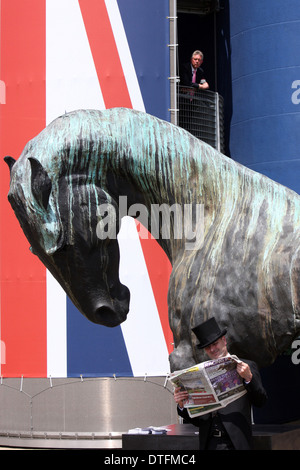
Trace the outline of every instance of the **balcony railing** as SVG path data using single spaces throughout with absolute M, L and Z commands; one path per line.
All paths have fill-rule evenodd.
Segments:
M 219 151 L 224 153 L 224 127 L 223 104 L 223 99 L 218 93 L 208 90 L 198 91 L 193 88 L 179 86 L 177 95 L 178 105 L 178 122 L 179 126 L 187 130 L 196 137 L 212 146 Z

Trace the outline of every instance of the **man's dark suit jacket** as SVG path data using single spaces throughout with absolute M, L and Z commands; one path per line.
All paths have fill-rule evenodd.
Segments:
M 188 64 L 183 64 L 180 70 L 180 85 L 183 86 L 195 87 L 198 88 L 201 80 L 204 79 L 204 73 L 202 68 L 200 66 L 197 70 L 196 75 L 196 83 L 192 83 L 192 68 L 190 63 L 186 63 Z
M 251 416 L 251 405 L 260 407 L 265 403 L 267 396 L 262 384 L 260 375 L 257 366 L 254 362 L 242 359 L 243 362 L 247 362 L 250 366 L 253 377 L 250 383 L 244 385 L 248 393 L 218 411 L 218 414 L 236 450 L 251 450 L 253 447 L 252 439 Z M 181 410 L 178 406 L 177 408 L 178 414 L 186 420 L 199 428 L 199 447 L 201 451 L 206 448 L 209 436 L 211 431 L 212 417 L 211 413 L 195 418 L 190 418 L 186 409 Z

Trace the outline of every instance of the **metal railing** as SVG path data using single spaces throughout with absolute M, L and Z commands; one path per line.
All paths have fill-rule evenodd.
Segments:
M 202 91 L 198 91 L 191 87 L 178 86 L 177 96 L 178 110 L 178 125 L 188 131 L 196 137 L 212 146 L 219 151 L 224 153 L 224 126 L 223 103 L 223 99 L 218 93 L 208 90 Z

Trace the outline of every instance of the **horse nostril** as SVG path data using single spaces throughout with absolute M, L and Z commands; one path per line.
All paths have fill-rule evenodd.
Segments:
M 114 327 L 118 325 L 120 323 L 114 310 L 108 306 L 104 305 L 96 309 L 94 317 L 94 321 L 95 323 L 103 325 L 107 327 Z
M 124 302 L 115 302 L 110 305 L 104 304 L 95 309 L 95 311 L 89 317 L 90 320 L 97 324 L 103 325 L 107 327 L 114 327 L 119 325 L 126 320 L 128 311 L 129 309 L 129 305 L 127 301 Z

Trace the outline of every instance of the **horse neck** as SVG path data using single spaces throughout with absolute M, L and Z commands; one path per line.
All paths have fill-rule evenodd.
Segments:
M 133 142 L 133 139 L 128 153 L 128 146 L 120 146 L 113 154 L 107 181 L 114 182 L 107 190 L 114 198 L 122 202 L 122 214 L 127 211 L 126 215 L 134 216 L 138 212 L 143 215 L 140 220 L 152 234 L 167 254 L 171 262 L 185 244 L 184 226 L 178 239 L 178 233 L 174 236 L 175 229 L 169 217 L 179 217 L 182 224 L 184 216 L 184 209 L 186 205 L 195 205 L 201 203 L 205 190 L 199 186 L 201 183 L 199 161 L 194 155 L 194 146 L 173 135 L 170 139 L 168 132 L 164 136 L 160 136 L 160 140 L 151 138 L 143 139 L 138 136 Z M 165 224 L 158 227 L 160 222 Z M 196 140 L 196 148 L 198 144 Z

